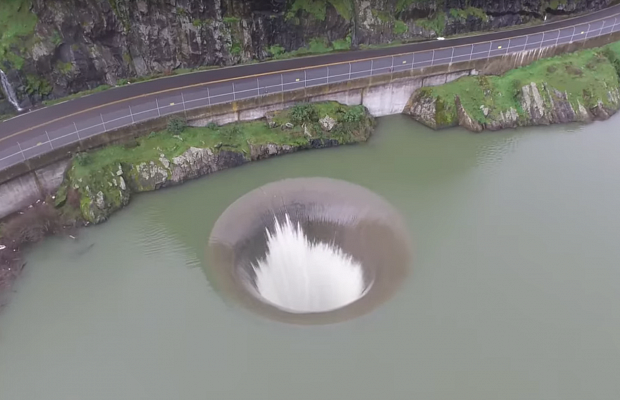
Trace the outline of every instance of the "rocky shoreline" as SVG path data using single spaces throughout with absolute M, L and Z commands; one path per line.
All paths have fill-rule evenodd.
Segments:
M 6 220 L 0 232 L 0 303 L 3 291 L 10 288 L 24 266 L 21 255 L 22 248 L 38 241 L 49 235 L 82 225 L 95 224 L 105 221 L 115 212 L 129 203 L 133 194 L 156 190 L 247 163 L 304 150 L 326 148 L 364 142 L 371 136 L 376 121 L 363 106 L 348 107 L 335 102 L 299 104 L 289 109 L 269 113 L 264 119 L 218 126 L 213 124 L 203 127 L 188 127 L 183 120 L 170 119 L 167 131 L 154 132 L 131 143 L 109 146 L 89 152 L 74 155 L 62 185 L 54 196 Z
M 422 124 L 435 129 L 439 129 L 460 126 L 474 132 L 486 130 L 494 131 L 507 128 L 575 122 L 588 122 L 607 119 L 620 109 L 620 42 L 608 46 L 540 60 L 528 66 L 512 70 L 501 76 L 468 76 L 438 87 L 418 89 L 411 97 L 403 112 Z

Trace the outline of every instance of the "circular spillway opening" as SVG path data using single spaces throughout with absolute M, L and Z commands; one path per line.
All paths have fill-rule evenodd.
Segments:
M 308 324 L 335 322 L 355 317 L 368 312 L 391 296 L 405 276 L 410 259 L 409 239 L 399 214 L 387 201 L 365 188 L 347 182 L 324 178 L 300 178 L 283 180 L 265 185 L 243 196 L 228 207 L 215 224 L 209 242 L 209 275 L 217 289 L 259 314 L 285 322 Z

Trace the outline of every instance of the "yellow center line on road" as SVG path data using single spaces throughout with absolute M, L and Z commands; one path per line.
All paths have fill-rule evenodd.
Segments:
M 264 76 L 324 67 L 338 65 L 375 60 L 390 57 L 397 57 L 419 52 L 434 51 L 478 44 L 488 42 L 493 42 L 493 40 L 485 40 L 480 42 L 463 45 L 455 45 L 451 46 L 446 43 L 446 46 L 433 49 L 417 51 L 411 51 L 392 55 L 371 57 L 349 61 L 336 62 L 319 65 L 279 70 L 257 74 L 247 75 L 241 77 L 227 78 L 214 81 L 199 83 L 173 88 L 147 93 L 118 100 L 96 106 L 60 117 L 25 129 L 12 134 L 0 139 L 0 142 L 31 131 L 75 116 L 106 107 L 138 99 L 176 91 L 199 87 L 214 84 L 249 78 L 256 78 Z M 520 37 L 524 37 L 562 29 L 570 28 L 571 26 L 552 29 L 545 31 L 528 34 L 517 35 L 496 40 L 509 40 Z M 584 23 L 590 24 L 610 18 L 620 14 L 620 12 Z M 477 35 L 473 35 L 468 37 L 486 36 L 488 33 Z M 567 21 L 567 20 L 555 22 L 555 24 Z M 579 19 L 580 17 L 568 19 Z M 582 25 L 578 23 L 573 26 Z M 546 25 L 551 26 L 552 24 Z

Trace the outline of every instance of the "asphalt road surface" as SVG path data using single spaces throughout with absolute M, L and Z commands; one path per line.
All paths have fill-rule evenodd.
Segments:
M 336 53 L 320 56 L 284 60 L 217 69 L 159 79 L 113 89 L 23 114 L 0 124 L 0 170 L 24 160 L 62 146 L 115 128 L 181 111 L 250 97 L 376 75 L 456 62 L 488 58 L 572 42 L 620 31 L 620 4 L 591 14 L 561 21 L 506 31 L 489 33 L 441 41 L 437 40 L 379 49 Z

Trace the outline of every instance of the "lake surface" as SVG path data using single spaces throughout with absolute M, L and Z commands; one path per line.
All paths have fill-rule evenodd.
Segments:
M 29 251 L 27 268 L 10 303 L 0 315 L 0 398 L 8 400 L 161 400 L 180 399 L 263 400 L 368 399 L 549 400 L 620 399 L 620 118 L 585 126 L 560 126 L 473 135 L 459 129 L 435 133 L 400 115 L 380 119 L 376 133 L 368 144 L 301 153 L 248 165 L 159 192 L 137 196 L 129 206 L 102 225 L 81 230 L 79 239 L 52 238 Z M 227 299 L 209 283 L 205 252 L 211 229 L 222 212 L 240 196 L 264 184 L 288 177 L 327 176 L 359 184 L 384 197 L 403 215 L 414 249 L 411 271 L 394 296 L 371 313 L 341 323 L 315 326 L 290 325 L 263 318 Z

